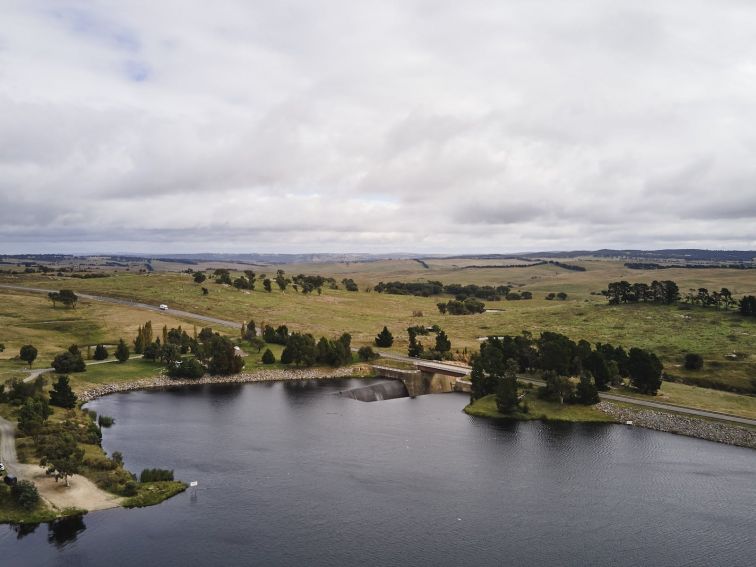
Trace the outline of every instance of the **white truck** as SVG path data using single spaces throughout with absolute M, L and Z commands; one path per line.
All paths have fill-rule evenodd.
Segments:
M 168 306 L 165 304 L 160 304 L 159 307 L 160 310 L 168 310 Z

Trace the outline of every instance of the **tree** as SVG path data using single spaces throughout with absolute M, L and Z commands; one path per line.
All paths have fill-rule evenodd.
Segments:
M 440 353 L 445 353 L 451 351 L 451 342 L 446 334 L 442 329 L 436 334 L 435 346 L 434 350 Z
M 373 349 L 369 346 L 361 346 L 358 351 L 358 358 L 364 362 L 368 362 L 375 359 L 379 357 L 379 355 L 373 351 Z
M 408 356 L 415 358 L 420 356 L 424 349 L 423 345 L 418 341 L 416 336 L 418 332 L 411 326 L 408 330 L 409 343 L 408 344 Z
M 261 359 L 262 363 L 267 365 L 272 364 L 274 364 L 276 360 L 274 355 L 268 347 L 263 354 Z
M 596 388 L 603 391 L 608 389 L 608 385 L 612 378 L 608 364 L 603 354 L 597 351 L 593 351 L 583 360 L 583 366 L 585 370 L 591 373 L 594 379 Z
M 291 280 L 285 277 L 285 272 L 282 270 L 280 268 L 277 272 L 275 279 L 276 283 L 279 288 L 281 292 L 286 292 L 285 291 Z
M 393 346 L 393 336 L 391 332 L 384 326 L 383 330 L 377 335 L 374 341 L 376 346 L 381 347 L 387 348 Z
M 599 402 L 599 397 L 597 388 L 592 379 L 590 372 L 583 372 L 580 377 L 580 381 L 576 388 L 575 397 L 575 401 L 581 404 L 588 405 L 592 405 Z
M 119 342 L 116 348 L 115 356 L 119 363 L 124 363 L 129 359 L 130 353 L 129 349 L 123 339 L 119 339 Z
M 504 374 L 497 379 L 495 394 L 496 394 L 496 400 L 497 410 L 501 413 L 507 414 L 516 410 L 518 402 L 517 389 L 517 375 L 518 365 L 515 360 L 510 359 L 505 362 Z
M 540 388 L 538 392 L 539 397 L 545 399 L 555 401 L 562 405 L 566 401 L 571 401 L 574 393 L 574 387 L 571 381 L 566 376 L 561 376 L 556 372 L 552 370 L 548 370 L 544 374 L 546 385 Z
M 205 368 L 196 357 L 189 357 L 180 361 L 179 365 L 171 365 L 168 369 L 168 375 L 172 378 L 178 378 L 199 379 L 205 374 Z
M 4 351 L 5 349 L 5 345 L 2 343 L 0 343 L 0 353 Z
M 214 375 L 224 375 L 235 374 L 241 371 L 245 363 L 244 359 L 240 356 L 238 356 L 233 344 L 230 339 L 216 334 L 211 339 L 208 346 L 209 358 L 208 371 Z
M 108 359 L 109 354 L 106 348 L 103 344 L 96 345 L 94 354 L 93 358 L 98 361 Z
M 742 297 L 739 301 L 739 310 L 740 314 L 747 316 L 756 316 L 756 296 L 749 295 Z
M 637 348 L 631 348 L 629 352 L 628 368 L 630 376 L 631 384 L 642 393 L 647 394 L 656 395 L 657 391 L 661 387 L 663 366 L 659 359 L 654 353 Z
M 311 334 L 292 333 L 282 354 L 281 359 L 281 363 L 293 363 L 297 365 L 312 366 L 316 361 L 318 352 L 314 338 Z
M 506 361 L 502 343 L 498 338 L 492 337 L 482 342 L 479 354 L 473 357 L 471 376 L 472 389 L 471 396 L 473 400 L 478 399 L 489 394 L 495 393 L 499 381 L 504 375 L 506 365 Z
M 23 345 L 20 349 L 19 355 L 20 359 L 28 363 L 30 369 L 34 361 L 37 357 L 38 352 L 36 348 L 32 345 Z
M 64 408 L 71 409 L 76 406 L 77 396 L 72 390 L 69 384 L 69 377 L 66 375 L 59 375 L 57 382 L 53 384 L 52 389 L 49 393 L 50 400 L 50 404 L 53 405 Z
M 442 302 L 438 303 L 437 302 L 437 307 L 440 313 L 442 314 L 446 314 L 447 312 L 447 304 Z
M 193 276 L 193 279 L 195 283 L 200 284 L 204 282 L 207 279 L 205 274 L 202 272 L 195 272 Z
M 52 362 L 52 366 L 57 373 L 63 374 L 86 371 L 86 364 L 80 353 L 73 353 L 70 350 L 57 355 Z
M 52 413 L 47 402 L 44 398 L 26 398 L 18 413 L 18 426 L 19 430 L 28 435 L 35 435 L 42 427 Z
M 684 358 L 684 365 L 685 369 L 690 370 L 699 370 L 703 368 L 704 362 L 703 358 L 700 354 L 692 353 L 687 353 Z
M 78 447 L 76 440 L 70 433 L 63 433 L 60 435 L 52 436 L 44 448 L 44 455 L 40 461 L 41 466 L 48 466 L 48 473 L 55 473 L 63 477 L 68 487 L 69 485 L 68 478 L 79 472 L 84 456 L 84 450 Z
M 272 282 L 269 278 L 265 278 L 263 281 L 263 286 L 265 291 L 269 293 L 272 292 Z

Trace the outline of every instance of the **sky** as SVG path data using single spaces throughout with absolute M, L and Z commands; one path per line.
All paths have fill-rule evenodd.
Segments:
M 217 0 L 209 3 L 172 0 L 0 0 L 0 253 L 343 252 L 491 253 L 606 248 L 679 248 L 756 249 L 756 4 L 750 0 L 660 0 L 634 3 L 609 0 L 379 0 Z

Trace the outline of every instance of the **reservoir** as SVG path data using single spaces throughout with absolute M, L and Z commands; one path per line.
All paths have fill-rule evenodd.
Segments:
M 179 390 L 134 392 L 111 395 L 92 402 L 86 407 L 115 418 L 115 426 L 102 432 L 106 452 L 122 451 L 127 468 L 134 472 L 153 467 L 173 469 L 177 479 L 200 484 L 153 508 L 93 512 L 78 520 L 26 529 L 0 525 L 0 566 L 93 565 L 121 566 L 254 565 L 669 565 L 753 565 L 756 557 L 756 451 L 627 426 L 598 424 L 497 423 L 463 414 L 468 395 L 448 394 L 363 402 L 338 393 L 371 383 L 360 379 L 201 386 Z

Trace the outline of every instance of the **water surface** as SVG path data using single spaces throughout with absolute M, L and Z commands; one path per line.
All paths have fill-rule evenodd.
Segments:
M 0 526 L 0 565 L 160 565 L 165 566 L 214 565 L 753 565 L 756 554 L 756 451 L 635 428 L 614 425 L 498 424 L 462 414 L 467 395 L 447 394 L 366 403 L 338 396 L 338 391 L 363 385 L 366 381 L 338 380 L 196 387 L 184 390 L 134 392 L 107 396 L 88 406 L 117 420 L 104 434 L 105 450 L 122 452 L 130 471 L 150 467 L 173 468 L 178 479 L 199 481 L 199 487 L 152 508 L 95 512 L 78 521 L 41 526 L 27 534 Z

